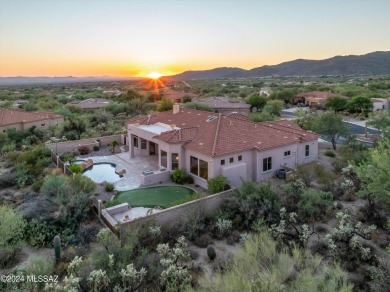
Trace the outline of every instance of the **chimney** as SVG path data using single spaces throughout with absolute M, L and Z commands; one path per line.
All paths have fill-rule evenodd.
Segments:
M 180 112 L 180 105 L 176 103 L 173 105 L 173 114 L 176 114 Z

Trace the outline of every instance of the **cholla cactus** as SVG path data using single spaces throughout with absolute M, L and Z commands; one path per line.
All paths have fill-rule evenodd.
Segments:
M 100 269 L 98 270 L 93 270 L 89 275 L 87 279 L 89 287 L 90 287 L 91 291 L 105 291 L 105 288 L 107 288 L 109 283 L 109 279 L 106 273 L 107 272 Z
M 281 220 L 280 220 L 279 224 L 275 224 L 271 225 L 270 231 L 275 240 L 280 240 L 285 239 L 285 236 L 288 235 L 288 239 L 293 238 L 298 239 L 301 245 L 306 246 L 308 242 L 310 235 L 314 232 L 311 232 L 309 226 L 305 224 L 301 226 L 296 226 L 297 222 L 296 217 L 297 219 L 297 214 L 294 212 L 288 214 L 283 206 L 280 210 L 280 216 Z M 296 233 L 288 233 L 288 228 L 292 229 Z
M 337 228 L 334 228 L 330 234 L 326 235 L 325 239 L 329 252 L 333 256 L 353 256 L 352 252 L 356 254 L 360 258 L 363 260 L 369 260 L 371 257 L 371 249 L 363 247 L 358 237 L 370 240 L 372 232 L 376 230 L 376 226 L 372 225 L 366 228 L 365 228 L 361 222 L 359 222 L 354 226 L 350 219 L 350 215 L 342 212 L 337 212 L 336 217 L 339 221 Z
M 187 269 L 182 267 L 179 265 L 180 261 L 188 260 L 190 257 L 189 252 L 185 250 L 187 244 L 184 237 L 181 236 L 173 248 L 170 248 L 168 244 L 159 244 L 157 247 L 157 251 L 161 257 L 160 262 L 165 269 L 160 276 L 160 284 L 164 290 L 173 291 L 181 291 L 190 284 L 192 278 L 188 273 Z
M 133 263 L 130 264 L 125 267 L 127 268 L 121 270 L 120 274 L 122 278 L 122 283 L 126 290 L 133 291 L 137 290 L 142 284 L 143 281 L 147 273 L 147 271 L 144 267 L 139 270 L 141 271 L 137 271 L 134 267 Z
M 75 257 L 69 264 L 68 269 L 68 274 L 71 275 L 75 275 L 77 274 L 77 270 L 82 262 L 82 257 L 76 256 Z
M 239 242 L 242 244 L 244 244 L 246 240 L 247 241 L 250 237 L 251 235 L 248 233 L 245 232 L 240 234 L 240 238 Z
M 232 221 L 227 219 L 223 219 L 219 218 L 216 223 L 216 227 L 218 232 L 221 236 L 223 236 L 229 232 L 232 227 Z
M 109 256 L 109 263 L 108 264 L 110 268 L 114 266 L 114 256 L 115 255 L 111 254 Z
M 155 237 L 159 237 L 161 234 L 161 227 L 159 226 L 150 226 L 149 230 L 151 234 Z
M 80 285 L 79 287 L 80 278 L 71 275 L 69 276 L 65 276 L 65 277 L 62 283 L 63 284 L 62 286 L 56 283 L 46 283 L 44 289 L 44 291 L 53 292 L 78 292 Z

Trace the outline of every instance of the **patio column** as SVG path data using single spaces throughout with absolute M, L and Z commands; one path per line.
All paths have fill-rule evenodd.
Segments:
M 140 157 L 142 154 L 141 139 L 140 135 L 139 137 L 138 135 L 138 149 Z
M 130 154 L 130 158 L 134 158 L 135 157 L 134 152 L 134 141 L 133 134 L 130 134 L 130 152 L 129 150 Z

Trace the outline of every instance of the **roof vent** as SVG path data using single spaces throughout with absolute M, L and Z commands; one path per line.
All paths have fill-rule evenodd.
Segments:
M 212 116 L 210 117 L 205 121 L 209 122 L 213 121 L 218 118 L 216 116 Z

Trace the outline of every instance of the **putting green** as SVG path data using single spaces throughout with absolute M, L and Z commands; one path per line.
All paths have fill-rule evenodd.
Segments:
M 157 187 L 141 188 L 128 191 L 119 192 L 114 199 L 118 204 L 127 202 L 131 207 L 154 207 L 159 206 L 163 208 L 168 208 L 174 206 L 177 201 L 189 196 L 193 195 L 195 191 L 189 188 L 184 187 L 180 186 L 159 186 Z

